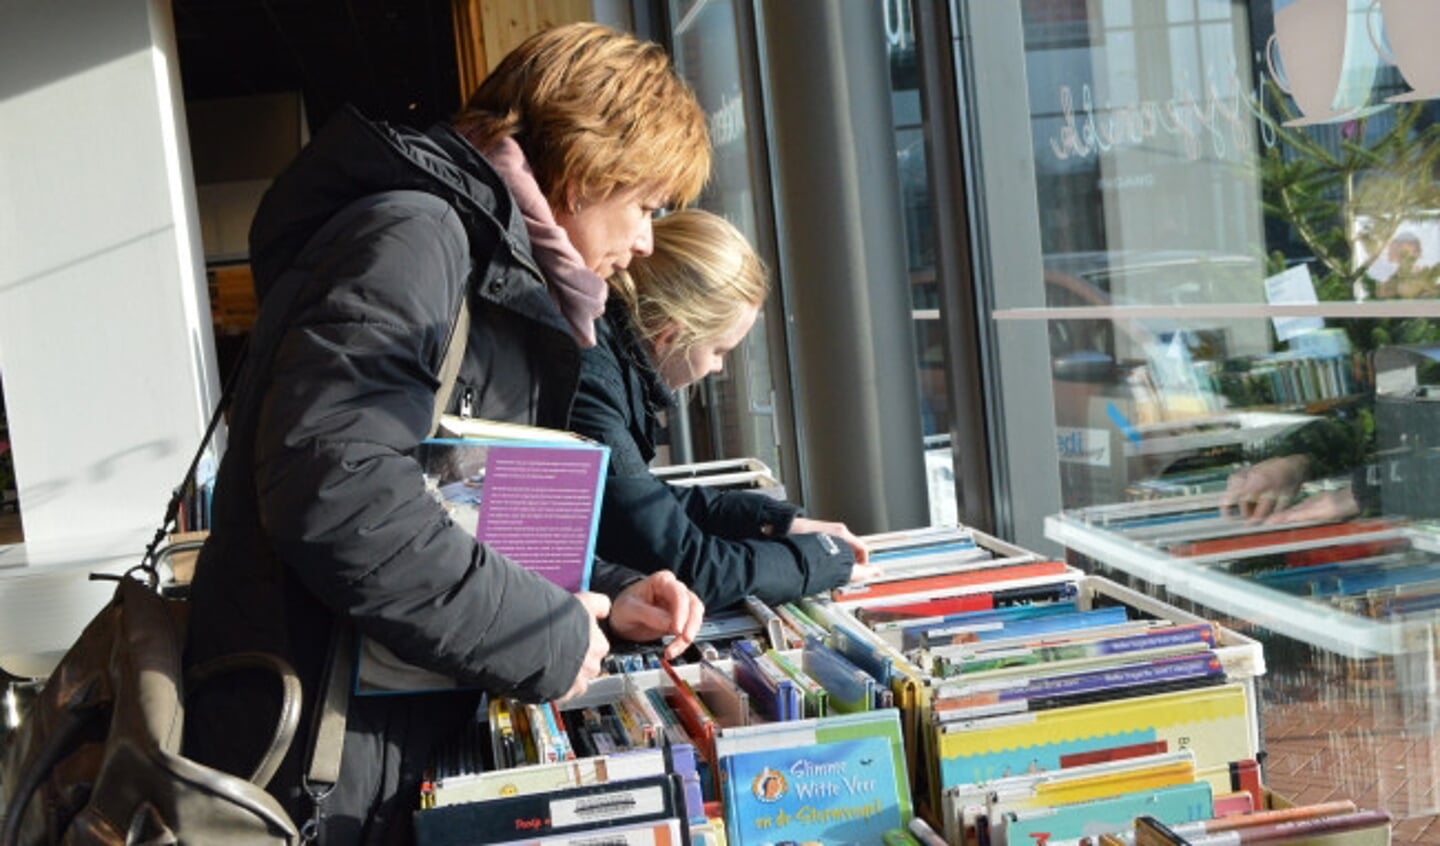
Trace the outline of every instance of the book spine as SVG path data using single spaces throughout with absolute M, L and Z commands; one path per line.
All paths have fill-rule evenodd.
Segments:
M 1210 623 L 1197 623 L 1170 627 L 1144 633 L 1081 643 L 997 650 L 997 654 L 987 654 L 983 648 L 963 650 L 941 656 L 953 674 L 964 674 L 1024 664 L 1035 664 L 1054 661 L 1101 657 L 1189 646 L 1214 648 L 1216 642 L 1215 627 Z
M 1189 842 L 1195 846 L 1219 846 L 1236 843 L 1243 844 L 1276 842 L 1280 841 L 1315 837 L 1326 834 L 1367 829 L 1391 823 L 1391 817 L 1387 812 L 1376 810 L 1361 810 L 1349 813 L 1285 821 L 1257 826 L 1248 826 L 1191 838 Z

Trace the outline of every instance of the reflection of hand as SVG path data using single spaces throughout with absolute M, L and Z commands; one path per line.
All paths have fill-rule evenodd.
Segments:
M 626 587 L 615 600 L 609 617 L 612 633 L 631 641 L 649 641 L 668 635 L 674 636 L 665 648 L 665 657 L 674 658 L 683 652 L 693 641 L 703 621 L 704 606 L 700 598 L 676 578 L 672 571 L 660 571 Z
M 609 650 L 609 643 L 599 626 L 599 620 L 606 618 L 610 614 L 611 608 L 610 600 L 602 594 L 583 592 L 575 595 L 576 599 L 585 607 L 589 615 L 589 641 L 587 651 L 579 671 L 572 685 L 560 701 L 566 701 L 584 693 L 590 681 L 600 675 L 602 660 Z
M 1349 518 L 1359 513 L 1360 507 L 1349 487 L 1341 490 L 1329 491 L 1311 496 L 1291 507 L 1277 511 L 1264 520 L 1264 524 L 1271 525 L 1304 522 L 1330 522 Z
M 1231 475 L 1227 481 L 1227 488 L 1220 500 L 1220 512 L 1229 515 L 1232 508 L 1243 518 L 1252 522 L 1260 522 L 1276 512 L 1284 510 L 1293 502 L 1308 471 L 1309 461 L 1305 455 L 1291 455 L 1266 460 Z
M 845 524 L 839 522 L 823 521 L 800 517 L 795 517 L 792 522 L 789 533 L 797 534 L 821 533 L 835 536 L 853 549 L 856 563 L 863 563 L 868 561 L 868 546 L 851 532 Z

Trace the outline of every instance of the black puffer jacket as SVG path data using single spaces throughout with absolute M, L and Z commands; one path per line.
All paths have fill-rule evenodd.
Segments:
M 588 615 L 572 596 L 488 549 L 452 524 L 425 489 L 412 450 L 427 435 L 449 332 L 462 296 L 471 298 L 472 324 L 454 402 L 467 402 L 476 416 L 564 427 L 578 378 L 579 353 L 531 257 L 524 225 L 503 182 L 469 144 L 444 125 L 423 134 L 370 123 L 348 109 L 322 130 L 266 194 L 251 230 L 252 261 L 262 308 L 238 392 L 215 494 L 212 533 L 201 555 L 193 590 L 194 619 L 187 656 L 191 662 L 251 648 L 276 652 L 292 662 L 303 680 L 307 726 L 337 616 L 409 661 L 495 692 L 537 701 L 563 695 L 577 673 L 588 644 Z M 407 843 L 423 767 L 477 705 L 478 692 L 363 697 L 351 703 L 340 786 L 326 804 L 325 843 Z M 198 758 L 238 772 L 252 765 L 273 726 L 274 689 L 260 679 L 198 696 L 188 710 L 187 750 Z M 298 786 L 308 747 L 299 737 L 271 789 L 302 822 L 311 811 Z M 596 589 L 614 586 L 625 574 L 599 568 Z
M 649 472 L 659 426 L 658 415 L 667 402 L 666 391 L 619 297 L 610 297 L 605 317 L 597 323 L 598 344 L 582 353 L 581 388 L 571 417 L 571 428 L 612 448 L 596 553 L 646 573 L 670 568 L 712 609 L 724 608 L 752 594 L 772 605 L 829 589 L 847 581 L 854 563 L 853 550 L 838 539 L 814 534 L 786 535 L 798 508 L 759 493 L 666 485 Z

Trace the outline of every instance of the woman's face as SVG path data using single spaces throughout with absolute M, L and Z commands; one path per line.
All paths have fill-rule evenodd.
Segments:
M 722 337 L 700 343 L 685 350 L 679 349 L 676 343 L 679 333 L 678 327 L 673 326 L 659 335 L 653 344 L 652 352 L 663 381 L 673 390 L 683 388 L 706 376 L 723 370 L 724 357 L 740 343 L 753 326 L 759 313 L 759 306 L 747 305 L 729 332 Z
M 635 255 L 648 255 L 653 251 L 652 216 L 662 205 L 665 198 L 656 192 L 643 189 L 621 189 L 602 200 L 580 199 L 573 208 L 556 210 L 555 220 L 566 232 L 588 268 L 603 278 L 607 278 L 619 270 L 625 269 Z

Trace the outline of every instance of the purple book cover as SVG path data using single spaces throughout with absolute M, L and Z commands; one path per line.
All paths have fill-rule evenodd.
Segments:
M 486 459 L 484 495 L 480 505 L 477 539 L 571 592 L 588 590 L 601 486 L 604 476 L 606 454 L 600 449 L 577 447 L 492 446 Z
M 509 558 L 571 592 L 588 590 L 598 517 L 609 451 L 600 444 L 573 442 L 557 444 L 479 439 L 432 439 L 424 442 L 418 455 L 428 484 L 456 524 Z
M 1159 658 L 1142 663 L 1062 675 L 1029 679 L 1011 687 L 950 699 L 938 699 L 933 706 L 937 713 L 958 712 L 1004 703 L 1014 703 L 1022 710 L 1026 701 L 1046 697 L 1062 697 L 1085 693 L 1142 686 L 1146 687 L 1163 685 L 1184 680 L 1223 677 L 1224 671 L 1218 657 L 1212 651 L 1197 654 Z M 953 719 L 966 715 L 962 713 L 947 713 L 945 719 Z
M 941 655 L 949 666 L 943 675 L 954 676 L 1012 666 L 1116 655 L 1152 650 L 1190 646 L 1216 646 L 1214 626 L 1204 622 L 1171 626 L 1143 633 L 1072 643 L 1061 642 L 1028 648 L 1004 648 L 987 650 L 983 644 L 974 644 L 975 649 L 963 650 L 954 655 Z

